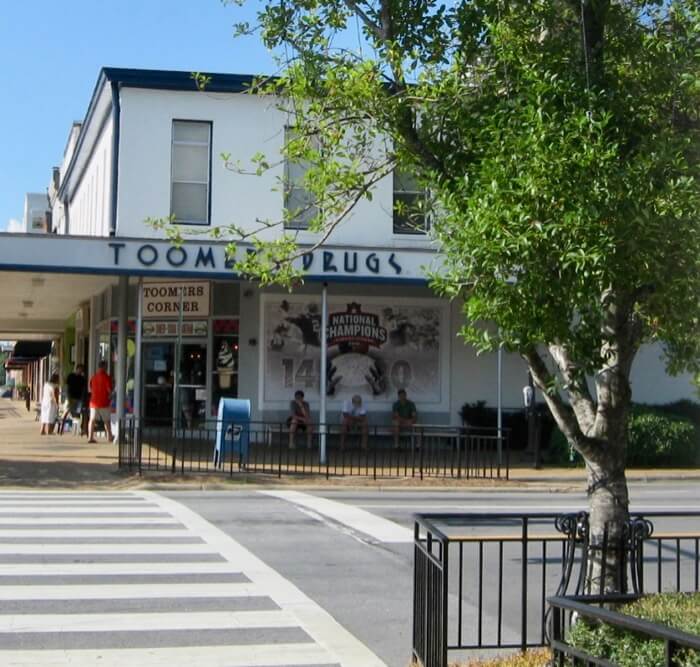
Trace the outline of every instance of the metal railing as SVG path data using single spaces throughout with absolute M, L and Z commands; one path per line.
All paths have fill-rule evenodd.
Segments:
M 550 643 L 554 665 L 581 664 L 593 667 L 611 667 L 612 663 L 603 657 L 591 655 L 586 651 L 572 645 L 566 641 L 574 613 L 578 620 L 585 619 L 606 624 L 615 628 L 632 632 L 641 639 L 655 639 L 664 642 L 664 662 L 658 667 L 674 667 L 678 664 L 675 659 L 679 652 L 688 649 L 700 652 L 700 637 L 678 630 L 601 607 L 602 604 L 630 602 L 638 599 L 639 595 L 609 596 L 591 596 L 553 597 L 548 600 L 552 613 L 552 629 Z
M 681 592 L 698 591 L 700 562 L 700 512 L 658 512 L 632 515 L 621 544 L 605 537 L 602 542 L 592 545 L 588 538 L 586 512 L 572 514 L 536 513 L 425 514 L 417 515 L 414 530 L 414 592 L 413 655 L 425 667 L 446 667 L 447 657 L 467 651 L 495 649 L 524 649 L 547 645 L 548 597 L 583 593 L 590 584 L 587 576 L 591 553 L 597 553 L 603 564 L 612 549 L 620 550 L 626 578 L 635 593 L 673 591 Z M 652 519 L 661 530 L 682 520 L 686 532 L 675 530 L 653 533 Z
M 281 475 L 292 474 L 334 476 L 355 475 L 378 479 L 390 477 L 434 478 L 439 477 L 462 478 L 509 479 L 509 450 L 507 433 L 476 434 L 459 427 L 419 425 L 401 430 L 397 448 L 391 426 L 369 426 L 365 448 L 362 434 L 356 431 L 343 435 L 340 425 L 327 425 L 325 461 L 321 461 L 319 427 L 314 424 L 309 432 L 299 430 L 292 435 L 286 423 L 272 422 L 251 422 L 248 427 L 248 445 L 242 449 L 227 445 L 218 459 L 214 458 L 214 446 L 219 422 L 213 420 L 187 426 L 170 422 L 146 422 L 140 425 L 128 420 L 120 430 L 119 463 L 122 468 L 141 471 L 162 471 L 174 474 L 209 473 L 234 475 L 239 472 Z

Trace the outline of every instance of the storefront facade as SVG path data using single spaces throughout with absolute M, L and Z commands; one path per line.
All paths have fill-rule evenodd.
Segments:
M 220 397 L 250 398 L 254 420 L 284 420 L 295 389 L 303 390 L 316 416 L 325 393 L 329 420 L 336 420 L 343 401 L 358 392 L 369 406 L 371 423 L 387 423 L 396 391 L 403 387 L 417 404 L 421 420 L 435 424 L 457 424 L 461 405 L 482 400 L 494 407 L 500 397 L 503 408 L 520 408 L 526 368 L 517 356 L 504 354 L 500 368 L 495 354 L 479 356 L 458 337 L 462 316 L 460 303 L 441 300 L 429 289 L 426 276 L 441 266 L 427 227 L 409 230 L 396 215 L 394 201 L 411 196 L 389 175 L 374 186 L 372 200 L 362 201 L 319 248 L 318 237 L 296 226 L 293 231 L 304 254 L 296 263 L 305 280 L 290 293 L 280 289 L 262 289 L 234 274 L 234 262 L 255 248 L 243 242 L 229 255 L 227 223 L 270 240 L 284 227 L 259 222 L 281 220 L 287 203 L 279 185 L 287 172 L 281 155 L 286 117 L 270 99 L 247 92 L 253 77 L 212 74 L 207 95 L 197 91 L 189 72 L 107 69 L 101 72 L 83 123 L 72 127 L 62 165 L 54 171 L 49 187 L 53 234 L 0 234 L 0 278 L 17 289 L 0 295 L 0 333 L 8 339 L 33 330 L 58 343 L 60 373 L 64 376 L 79 362 L 92 374 L 100 360 L 106 360 L 118 387 L 115 413 L 154 421 L 172 421 L 192 427 L 215 416 Z M 690 377 L 671 378 L 666 374 L 658 347 L 642 349 L 632 375 L 635 401 L 656 403 L 694 396 Z M 216 157 L 236 150 L 230 159 L 245 162 L 261 151 L 274 166 L 260 177 L 234 172 Z M 146 222 L 146 218 L 175 218 L 187 240 L 177 247 Z M 325 284 L 328 306 L 326 375 L 321 374 L 321 294 Z M 216 240 L 207 232 L 221 230 Z

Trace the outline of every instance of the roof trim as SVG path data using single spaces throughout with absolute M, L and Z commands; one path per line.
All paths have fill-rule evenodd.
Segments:
M 193 71 L 139 69 L 106 67 L 102 69 L 102 73 L 109 81 L 125 87 L 186 91 L 196 92 L 199 90 L 192 75 Z M 233 93 L 248 92 L 254 84 L 262 75 L 214 73 L 201 73 L 211 79 L 206 87 L 206 92 L 224 92 Z
M 62 178 L 57 195 L 60 200 L 64 199 L 66 185 L 70 180 L 72 173 L 85 140 L 86 131 L 92 120 L 100 93 L 107 80 L 103 69 L 100 73 L 92 94 L 88 108 L 84 119 L 81 124 L 78 139 L 69 164 Z M 71 126 L 71 130 L 75 125 L 75 121 Z

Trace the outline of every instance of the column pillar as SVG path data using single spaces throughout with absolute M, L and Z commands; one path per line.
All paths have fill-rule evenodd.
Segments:
M 126 389 L 127 336 L 128 318 L 128 293 L 129 281 L 128 276 L 120 276 L 118 284 L 118 325 L 117 348 L 116 379 L 116 396 L 117 418 L 121 425 L 125 415 Z

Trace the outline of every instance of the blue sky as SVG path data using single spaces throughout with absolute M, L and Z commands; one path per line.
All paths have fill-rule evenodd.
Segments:
M 256 3 L 250 0 L 245 8 L 224 4 L 218 0 L 41 0 L 3 1 L 0 16 L 0 137 L 0 230 L 7 228 L 10 219 L 21 219 L 25 192 L 45 192 L 53 166 L 60 163 L 71 123 L 83 119 L 100 67 L 105 66 L 174 69 L 211 72 L 266 73 L 274 71 L 273 60 L 256 39 L 233 39 L 233 24 L 251 16 Z

